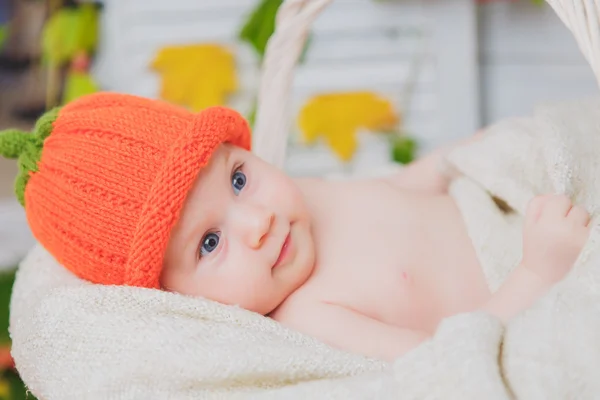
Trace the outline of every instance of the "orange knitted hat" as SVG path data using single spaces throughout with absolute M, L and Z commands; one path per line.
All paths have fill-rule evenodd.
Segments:
M 0 156 L 19 159 L 20 174 L 16 183 L 17 196 L 25 208 L 29 224 L 36 239 L 65 267 L 81 278 L 96 283 L 158 288 L 163 259 L 170 233 L 178 218 L 187 194 L 201 169 L 207 165 L 212 154 L 221 143 L 227 142 L 250 150 L 250 130 L 245 120 L 236 111 L 214 106 L 197 114 L 163 102 L 119 94 L 99 93 L 82 98 L 44 115 L 38 122 L 32 134 L 11 130 L 0 133 Z

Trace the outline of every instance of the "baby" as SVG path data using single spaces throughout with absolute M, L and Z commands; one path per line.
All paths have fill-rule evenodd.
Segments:
M 249 152 L 250 136 L 246 122 L 234 111 L 214 107 L 196 115 L 164 103 L 130 96 L 104 93 L 88 96 L 42 118 L 33 136 L 10 131 L 0 137 L 0 154 L 20 158 L 22 171 L 16 190 L 24 205 L 34 235 L 61 264 L 82 278 L 101 284 L 131 285 L 166 290 L 237 306 L 272 318 L 289 327 L 341 349 L 389 361 L 399 357 L 432 335 L 442 318 L 479 309 L 506 321 L 525 309 L 569 272 L 589 235 L 589 214 L 562 195 L 537 196 L 530 204 L 524 223 L 522 260 L 499 290 L 491 294 L 457 206 L 447 192 L 449 180 L 436 169 L 447 149 L 440 150 L 409 165 L 394 176 L 370 180 L 330 181 L 315 179 L 293 179 Z
M 458 210 L 446 189 L 447 181 L 436 172 L 437 153 L 418 161 L 390 179 L 338 182 L 311 180 L 293 180 L 245 150 L 223 144 L 216 151 L 206 169 L 201 172 L 183 208 L 180 220 L 174 228 L 166 255 L 161 281 L 165 289 L 192 296 L 200 296 L 268 315 L 283 324 L 340 348 L 387 360 L 393 360 L 431 335 L 442 318 L 455 314 L 480 309 L 490 312 L 505 321 L 524 309 L 567 273 L 575 261 L 588 235 L 589 214 L 562 196 L 537 197 L 529 206 L 524 231 L 524 255 L 522 263 L 495 294 L 490 293 Z

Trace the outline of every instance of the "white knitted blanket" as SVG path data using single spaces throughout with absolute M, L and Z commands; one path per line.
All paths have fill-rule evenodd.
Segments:
M 41 399 L 188 399 L 213 398 L 306 399 L 334 398 L 347 399 L 511 399 L 600 399 L 600 255 L 595 256 L 599 234 L 595 222 L 591 238 L 573 273 L 532 308 L 504 328 L 498 321 L 482 313 L 460 314 L 443 321 L 435 337 L 391 365 L 338 351 L 256 314 L 207 301 L 157 291 L 122 287 L 103 287 L 82 282 L 64 270 L 40 247 L 33 249 L 18 271 L 11 307 L 11 331 L 15 363 L 31 391 Z M 528 200 L 537 193 L 566 192 L 596 215 L 600 190 L 600 100 L 541 107 L 532 118 L 507 121 L 492 127 L 482 141 L 452 153 L 448 160 L 466 176 L 453 183 L 452 192 L 463 211 L 490 285 L 495 289 L 520 257 L 520 216 Z M 517 210 L 512 214 L 502 214 L 490 199 L 489 191 Z

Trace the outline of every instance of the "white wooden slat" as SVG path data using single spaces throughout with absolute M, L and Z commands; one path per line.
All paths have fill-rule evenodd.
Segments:
M 487 124 L 493 123 L 501 119 L 517 116 L 530 115 L 536 105 L 543 102 L 579 98 L 597 94 L 595 80 L 590 68 L 580 52 L 573 37 L 549 6 L 538 7 L 527 2 L 485 4 L 479 9 L 480 65 L 482 88 L 482 119 Z
M 167 0 L 108 0 L 107 3 L 118 3 L 124 11 L 124 15 L 130 15 L 131 12 L 146 13 L 153 13 L 157 12 L 170 13 L 180 13 L 184 14 L 192 10 L 206 11 L 209 12 L 218 9 L 226 9 L 234 11 L 239 10 L 248 10 L 254 7 L 258 3 L 254 0 Z
M 160 45 L 166 45 L 174 43 L 190 43 L 209 40 L 230 40 L 235 38 L 243 23 L 242 15 L 236 18 L 232 16 L 209 19 L 201 21 L 195 18 L 188 21 L 183 20 L 166 22 L 158 16 L 155 20 L 143 21 L 128 21 L 122 30 L 127 37 L 127 41 L 134 46 L 144 45 L 148 43 Z M 333 15 L 329 19 L 340 22 L 327 25 L 318 25 L 311 31 L 315 41 L 350 36 L 360 39 L 365 36 L 370 36 L 375 33 L 391 37 L 398 36 L 418 37 L 420 30 L 418 26 L 402 28 L 402 23 L 408 24 L 413 20 L 399 21 L 397 17 L 389 16 L 387 20 L 381 21 L 370 19 L 347 20 L 345 15 Z
M 437 81 L 440 104 L 439 112 L 436 116 L 444 127 L 444 139 L 440 144 L 457 141 L 471 134 L 479 128 L 481 123 L 480 119 L 479 84 L 477 52 L 477 28 L 475 4 L 473 0 L 428 0 L 423 3 L 431 19 L 432 37 L 432 50 L 435 54 L 437 65 Z
M 405 62 L 379 62 L 377 63 L 358 63 L 347 65 L 307 65 L 299 67 L 294 82 L 293 89 L 295 93 L 359 90 L 388 87 L 400 91 L 402 85 L 410 71 L 410 66 Z M 157 96 L 160 85 L 160 76 L 149 69 L 143 70 L 132 70 L 122 76 L 130 78 L 124 80 L 128 83 L 122 85 L 120 90 L 137 95 L 152 97 Z M 257 71 L 246 68 L 238 71 L 240 86 L 246 91 L 255 91 L 257 84 Z M 418 84 L 423 85 L 430 84 L 435 81 L 435 70 L 433 65 L 425 65 L 418 78 Z
M 424 118 L 419 118 L 418 120 L 414 120 L 406 124 L 403 131 L 408 135 L 416 139 L 420 143 L 426 144 L 439 139 L 441 130 L 438 122 L 435 120 Z M 303 147 L 303 142 L 302 137 L 298 134 L 297 134 L 290 137 L 290 143 L 296 146 Z M 359 131 L 359 137 L 364 136 L 369 137 L 374 135 L 368 132 Z M 373 137 L 386 137 L 377 134 Z
M 545 5 L 541 6 L 522 1 L 513 3 L 503 2 L 493 2 L 480 7 L 478 12 L 479 20 L 480 56 L 483 62 L 499 62 L 503 63 L 516 62 L 545 62 L 554 64 L 559 63 L 578 63 L 585 62 L 572 35 L 549 6 Z
M 439 98 L 435 92 L 427 92 L 423 90 L 416 93 L 413 99 L 411 112 L 417 114 L 420 112 L 429 112 L 437 109 Z M 388 99 L 398 110 L 401 106 L 400 101 L 401 96 L 401 92 L 392 87 L 385 88 L 370 88 L 382 97 Z M 312 97 L 319 94 L 321 90 L 313 90 L 296 94 L 292 99 L 291 104 L 291 109 L 297 109 L 308 101 Z
M 338 1 L 336 0 L 329 5 L 321 14 L 344 12 L 352 10 L 364 13 L 377 13 L 381 12 L 388 13 L 403 13 L 409 15 L 416 15 L 422 13 L 422 0 L 346 0 Z
M 350 83 L 346 89 L 342 88 L 342 90 L 369 90 L 388 96 L 392 96 L 395 99 L 403 93 L 404 76 L 400 74 L 395 74 L 391 76 L 389 81 L 376 82 L 367 84 L 359 81 Z M 429 77 L 422 75 L 417 76 L 416 89 L 414 95 L 416 97 L 423 96 L 434 96 L 438 97 L 437 88 L 436 76 L 433 75 Z M 296 85 L 292 94 L 295 97 L 307 97 L 318 93 L 329 92 L 329 87 L 310 86 L 300 87 Z M 407 64 L 406 70 L 410 69 Z
M 504 118 L 519 116 L 530 115 L 536 104 L 548 101 L 558 101 L 598 95 L 598 90 L 594 82 L 593 73 L 588 65 L 551 65 L 521 65 L 517 64 L 505 65 L 487 65 L 481 70 L 482 76 L 482 84 L 485 89 L 483 113 L 484 118 L 489 124 Z
M 307 87 L 316 87 L 331 91 L 361 88 L 367 88 L 378 85 L 400 85 L 405 82 L 411 70 L 410 65 L 403 61 L 381 61 L 374 63 L 362 63 L 327 65 L 302 65 L 298 67 L 293 84 L 295 89 Z M 418 83 L 434 82 L 436 78 L 436 69 L 434 65 L 428 64 L 423 66 L 418 77 Z
M 352 36 L 348 35 L 327 39 L 313 40 L 308 48 L 304 63 L 327 63 L 361 61 L 376 61 L 389 59 L 410 61 L 422 51 L 419 47 L 419 42 L 412 38 L 394 38 L 379 30 L 367 35 Z M 146 68 L 157 53 L 163 46 L 176 45 L 182 45 L 181 41 L 169 41 L 167 34 L 159 41 L 150 41 L 146 40 L 141 42 L 127 41 L 125 45 L 129 54 L 128 61 L 128 67 L 133 70 Z M 226 37 L 213 39 L 217 43 L 231 48 L 236 56 L 237 64 L 241 67 L 252 66 L 258 64 L 258 58 L 254 50 L 248 45 L 241 43 L 235 38 Z M 187 43 L 192 44 L 197 44 L 209 42 L 206 36 L 193 41 L 191 35 Z M 431 54 L 425 57 L 432 58 Z
M 414 117 L 410 120 L 403 126 L 404 130 L 408 135 L 416 137 L 418 140 L 430 138 L 439 138 L 441 130 L 439 121 L 431 117 L 431 113 L 427 112 L 423 112 L 419 117 Z
M 171 27 L 184 25 L 193 26 L 201 26 L 207 22 L 216 21 L 228 21 L 230 20 L 241 21 L 250 10 L 242 9 L 233 9 L 225 7 L 219 7 L 208 10 L 193 8 L 188 10 L 152 11 L 145 9 L 140 10 L 136 9 L 131 9 L 122 15 L 128 22 L 128 27 L 133 28 L 145 25 L 152 25 L 158 29 L 167 29 Z
M 129 42 L 138 43 L 158 40 L 164 43 L 183 41 L 187 42 L 197 40 L 198 37 L 207 37 L 215 40 L 230 38 L 236 34 L 249 10 L 246 5 L 233 10 L 230 5 L 213 3 L 212 8 L 193 6 L 193 3 L 184 2 L 188 8 L 182 9 L 175 7 L 174 9 L 152 8 L 148 6 L 141 7 L 127 6 L 122 12 L 124 21 L 128 23 L 124 29 L 127 33 Z M 407 34 L 416 35 L 421 22 L 422 11 L 419 3 L 413 4 L 409 2 L 401 6 L 396 3 L 375 5 L 362 1 L 348 1 L 346 2 L 335 2 L 320 15 L 311 29 L 314 36 L 318 38 L 349 33 L 357 35 L 369 34 L 374 31 L 385 31 L 390 35 Z M 151 24 L 153 33 L 146 29 Z
M 245 9 L 249 9 L 257 4 L 257 0 L 171 0 L 167 1 L 163 0 L 104 0 L 103 3 L 107 5 L 117 3 L 121 6 L 139 10 L 152 11 L 186 11 L 190 9 L 196 9 L 211 10 L 216 8 Z M 421 8 L 421 0 L 379 1 L 367 0 L 343 0 L 332 3 L 324 12 L 334 12 L 352 10 L 358 10 L 364 12 L 371 12 L 374 7 L 385 10 L 386 12 L 399 9 L 406 13 L 413 13 Z
M 176 43 L 181 44 L 190 44 L 199 42 L 210 41 L 231 40 L 235 38 L 237 33 L 241 27 L 241 19 L 229 18 L 217 19 L 187 23 L 180 23 L 176 24 L 172 23 L 162 26 L 150 22 L 131 25 L 123 30 L 127 40 L 122 43 L 125 47 L 135 48 L 137 46 L 146 46 L 150 44 L 158 47 L 171 45 Z
M 298 148 L 290 149 L 290 154 L 287 159 L 284 167 L 290 176 L 297 177 L 319 177 L 325 175 L 344 175 L 356 168 L 358 164 L 363 164 L 362 160 L 366 158 L 370 161 L 368 168 L 374 168 L 376 164 L 386 164 L 390 162 L 389 155 L 382 152 L 380 147 L 361 148 L 352 161 L 348 163 L 344 163 L 337 158 L 328 148 L 323 145 L 307 148 Z
M 422 51 L 416 36 L 403 36 L 395 37 L 386 33 L 384 30 L 375 30 L 367 35 L 351 35 L 349 34 L 337 37 L 324 37 L 316 38 L 311 43 L 306 56 L 306 62 L 337 62 L 357 60 L 370 60 L 399 59 L 412 60 L 416 55 Z M 428 55 L 429 59 L 434 56 Z
M 362 30 L 367 27 L 394 27 L 417 24 L 422 14 L 422 3 L 418 0 L 405 0 L 401 2 L 383 2 L 375 3 L 371 0 L 345 0 L 334 2 L 319 16 L 313 27 L 315 32 L 333 32 L 350 28 Z M 172 0 L 168 1 L 158 0 L 111 0 L 111 2 L 122 1 L 122 13 L 129 20 L 137 18 L 144 19 L 150 19 L 154 22 L 162 23 L 158 17 L 163 16 L 162 21 L 172 21 L 174 14 L 181 24 L 191 20 L 200 22 L 212 18 L 215 14 L 219 14 L 221 19 L 225 19 L 226 13 L 237 18 L 248 13 L 256 4 L 255 0 Z
M 372 0 L 361 0 L 357 1 L 335 1 L 316 19 L 311 29 L 315 36 L 334 34 L 340 32 L 367 32 L 378 29 L 410 31 L 412 32 L 422 24 L 423 18 L 423 8 L 421 2 L 411 1 L 401 2 L 382 2 L 373 4 Z
M 448 142 L 447 138 L 444 131 L 437 131 L 437 134 L 427 135 L 417 135 L 418 145 L 418 151 L 416 156 L 419 157 L 426 155 L 434 151 L 440 147 L 440 145 Z

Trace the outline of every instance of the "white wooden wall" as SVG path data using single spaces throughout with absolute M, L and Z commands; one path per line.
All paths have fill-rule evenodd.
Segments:
M 514 3 L 502 2 L 492 2 L 478 8 L 479 61 L 481 81 L 481 120 L 485 125 L 506 117 L 530 114 L 536 104 L 546 101 L 579 98 L 598 94 L 598 86 L 588 65 L 579 51 L 574 39 L 549 6 L 536 6 L 528 0 Z
M 593 95 L 597 94 L 597 86 L 589 69 L 570 34 L 549 6 L 537 6 L 526 0 L 511 2 L 498 1 L 476 7 L 474 0 L 336 0 L 317 20 L 313 28 L 314 37 L 305 63 L 297 68 L 292 101 L 296 109 L 309 97 L 319 92 L 332 90 L 375 89 L 391 98 L 403 109 L 402 96 L 415 54 L 426 54 L 416 75 L 417 83 L 408 112 L 406 129 L 420 140 L 423 152 L 469 134 L 481 126 L 511 116 L 528 114 L 539 102 Z M 243 90 L 233 99 L 232 106 L 247 113 L 256 89 L 258 78 L 257 61 L 251 49 L 238 43 L 235 36 L 255 0 L 105 0 L 105 5 L 100 54 L 96 67 L 97 77 L 107 89 L 154 97 L 158 95 L 159 77 L 147 67 L 160 47 L 174 44 L 216 41 L 229 44 L 237 54 Z M 366 142 L 349 169 L 345 168 L 324 146 L 309 150 L 298 147 L 289 152 L 288 169 L 293 174 L 316 174 L 346 171 L 387 161 L 387 148 L 384 140 L 365 134 L 361 139 Z
M 579 52 L 573 39 L 549 6 L 537 6 L 528 0 L 492 2 L 475 7 L 473 0 L 336 0 L 314 26 L 317 39 L 313 44 L 307 65 L 298 69 L 296 103 L 318 88 L 346 89 L 361 86 L 367 74 L 372 73 L 374 85 L 396 98 L 408 70 L 408 62 L 415 50 L 415 30 L 424 27 L 433 38 L 428 61 L 421 72 L 410 128 L 416 129 L 426 142 L 437 144 L 446 137 L 446 125 L 454 118 L 453 130 L 487 124 L 502 118 L 528 113 L 537 102 L 594 95 L 598 90 L 587 64 Z M 102 49 L 97 67 L 98 77 L 108 88 L 150 96 L 157 95 L 158 82 L 156 76 L 146 68 L 154 53 L 163 45 L 210 40 L 224 41 L 236 46 L 234 33 L 256 0 L 104 0 L 106 7 L 101 41 Z M 242 110 L 247 109 L 249 92 L 256 86 L 257 71 L 251 68 L 256 64 L 250 49 L 237 46 L 243 81 L 248 90 L 233 103 Z M 472 60 L 474 48 L 478 50 L 477 61 Z M 463 90 L 452 91 L 463 84 Z M 429 117 L 423 122 L 422 113 Z M 437 126 L 442 120 L 445 128 Z M 461 134 L 450 133 L 450 138 Z
M 470 0 L 405 0 L 401 1 L 339 0 L 333 2 L 316 21 L 312 30 L 313 38 L 304 63 L 298 66 L 294 80 L 292 102 L 296 110 L 311 96 L 320 92 L 368 89 L 376 90 L 391 99 L 404 109 L 403 96 L 408 77 L 414 75 L 416 83 L 405 125 L 406 129 L 420 140 L 424 150 L 468 134 L 479 125 L 477 80 L 472 78 L 476 75 L 475 7 Z M 162 46 L 210 41 L 216 41 L 230 45 L 238 57 L 242 89 L 231 105 L 243 112 L 248 111 L 258 83 L 257 59 L 249 48 L 237 42 L 236 35 L 245 16 L 256 2 L 252 0 L 122 0 L 106 0 L 100 51 L 95 74 L 106 89 L 157 98 L 160 77 L 147 67 L 156 53 Z M 327 148 L 321 146 L 311 149 L 295 147 L 289 152 L 288 171 L 294 174 L 312 175 L 347 170 Z M 350 168 L 388 161 L 389 151 L 384 138 L 364 134 L 365 145 Z M 417 70 L 413 67 L 415 56 L 423 59 Z M 462 97 L 457 102 L 456 93 Z

